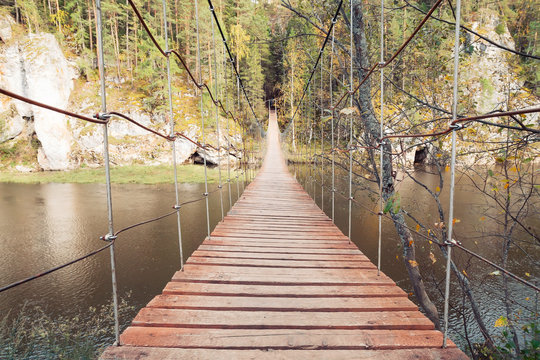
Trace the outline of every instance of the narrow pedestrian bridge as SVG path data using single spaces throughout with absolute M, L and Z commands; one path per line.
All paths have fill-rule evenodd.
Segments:
M 144 307 L 120 337 L 120 346 L 111 346 L 102 354 L 103 359 L 413 359 L 467 359 L 465 355 L 450 341 L 447 348 L 442 349 L 443 335 L 392 280 L 377 269 L 319 208 L 288 171 L 281 149 L 276 114 L 270 113 L 265 160 L 259 174 L 247 188 L 240 199 L 167 285 L 164 290 Z

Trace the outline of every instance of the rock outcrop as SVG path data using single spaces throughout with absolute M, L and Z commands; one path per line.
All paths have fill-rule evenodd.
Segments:
M 19 40 L 5 42 L 0 55 L 0 86 L 5 89 L 58 108 L 66 108 L 73 88 L 73 81 L 76 76 L 74 68 L 65 57 L 55 37 L 51 34 L 43 33 L 39 34 L 31 34 Z M 66 116 L 35 106 L 28 105 L 22 102 L 3 97 L 0 103 L 1 123 L 1 129 L 0 142 L 12 139 L 20 135 L 25 125 L 31 126 L 30 136 L 34 131 L 39 141 L 38 155 L 37 159 L 40 167 L 46 170 L 62 170 L 70 168 L 70 159 L 72 136 L 69 126 L 69 120 Z M 4 40 L 9 32 L 6 25 L 10 21 L 3 18 L 0 34 Z

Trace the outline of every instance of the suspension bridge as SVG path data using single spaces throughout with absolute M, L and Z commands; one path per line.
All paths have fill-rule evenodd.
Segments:
M 353 88 L 353 1 L 350 2 L 351 55 L 349 89 L 335 102 L 333 96 L 332 81 L 329 82 L 331 119 L 331 154 L 332 174 L 331 195 L 332 217 L 327 217 L 288 171 L 281 146 L 291 136 L 294 145 L 295 120 L 304 99 L 311 96 L 311 84 L 327 43 L 331 42 L 330 73 L 332 78 L 335 25 L 344 1 L 340 1 L 298 104 L 291 117 L 283 134 L 279 133 L 275 112 L 270 112 L 264 163 L 258 175 L 240 196 L 239 178 L 250 174 L 250 165 L 240 173 L 236 167 L 237 203 L 225 214 L 220 167 L 218 187 L 210 191 L 205 177 L 205 192 L 201 198 L 185 202 L 180 201 L 176 168 L 176 139 L 185 138 L 204 152 L 211 148 L 217 151 L 220 165 L 220 151 L 239 153 L 244 161 L 254 157 L 255 149 L 237 149 L 231 141 L 230 128 L 226 129 L 227 144 L 220 144 L 220 114 L 234 121 L 234 135 L 242 137 L 237 130 L 238 124 L 246 135 L 249 120 L 237 118 L 221 101 L 217 81 L 213 90 L 202 81 L 198 29 L 198 1 L 194 1 L 197 24 L 197 72 L 192 72 L 178 51 L 169 48 L 167 30 L 163 42 L 156 40 L 133 0 L 128 3 L 155 46 L 167 63 L 168 94 L 170 130 L 166 133 L 143 126 L 124 114 L 107 110 L 100 0 L 96 0 L 96 25 L 102 105 L 100 112 L 94 116 L 87 116 L 54 107 L 1 88 L 3 95 L 77 119 L 102 125 L 106 176 L 108 216 L 108 233 L 102 237 L 106 245 L 74 260 L 0 288 L 0 293 L 86 259 L 108 249 L 110 253 L 116 343 L 104 352 L 102 359 L 154 358 L 158 359 L 195 358 L 273 359 L 286 358 L 462 359 L 468 358 L 447 338 L 452 247 L 460 249 L 537 292 L 539 287 L 471 251 L 452 238 L 452 221 L 448 221 L 447 242 L 437 242 L 447 257 L 444 320 L 444 334 L 408 299 L 408 295 L 380 270 L 383 204 L 390 181 L 384 181 L 383 168 L 392 162 L 392 138 L 435 138 L 452 133 L 452 147 L 449 219 L 453 219 L 453 193 L 455 166 L 455 134 L 469 124 L 477 122 L 493 126 L 487 119 L 540 112 L 538 107 L 466 117 L 457 115 L 458 56 L 454 57 L 453 92 L 452 120 L 445 129 L 427 133 L 386 134 L 383 127 L 384 101 L 384 69 L 407 47 L 443 1 L 438 0 L 399 49 L 386 62 L 384 56 L 384 0 L 381 4 L 381 61 L 362 69 L 357 86 Z M 156 218 L 140 222 L 119 230 L 113 227 L 107 126 L 115 118 L 128 121 L 169 142 L 174 169 L 175 195 L 174 210 Z M 120 337 L 115 266 L 115 242 L 121 233 L 169 216 L 177 216 L 180 269 L 160 294 L 141 311 Z M 379 152 L 379 229 L 378 264 L 374 265 L 351 241 L 351 207 L 355 202 L 352 189 L 353 152 L 360 149 Z M 371 127 L 365 144 L 353 137 L 353 118 L 349 124 L 349 147 L 340 150 L 334 133 L 334 118 L 339 107 L 348 98 L 352 108 L 354 95 L 365 87 L 378 68 L 380 72 L 380 128 Z M 201 106 L 201 143 L 175 131 L 171 90 L 170 58 L 176 58 L 195 87 Z M 180 208 L 195 201 L 206 201 L 206 221 L 208 236 L 184 265 L 180 216 Z M 349 229 L 347 237 L 334 225 L 335 155 L 337 151 L 349 154 Z M 218 79 L 214 25 L 224 45 L 224 63 L 230 62 L 237 89 L 238 109 L 241 109 L 241 93 L 252 114 L 252 123 L 262 129 L 249 98 L 212 2 L 208 0 L 212 24 L 214 78 Z M 202 94 L 205 90 L 215 111 L 218 143 L 214 146 L 205 143 L 205 120 Z M 318 124 L 312 120 L 304 130 L 306 157 L 312 164 L 324 155 L 324 123 L 320 121 L 320 154 L 316 153 L 315 142 L 310 139 Z M 222 220 L 212 233 L 210 229 L 208 198 L 212 193 L 220 193 Z M 459 54 L 460 4 L 457 0 L 455 54 Z M 517 121 L 519 126 L 505 125 L 507 129 L 540 133 Z M 166 2 L 163 2 L 163 26 L 168 30 Z M 227 160 L 227 185 L 231 194 L 231 168 Z M 323 67 L 321 63 L 321 95 L 323 91 Z M 324 107 L 321 97 L 321 121 Z
M 282 154 L 275 112 L 270 114 L 266 156 L 260 172 L 226 216 L 187 261 L 182 271 L 178 271 L 162 292 L 141 310 L 120 338 L 120 346 L 110 346 L 101 359 L 165 358 L 236 359 L 318 358 L 323 359 L 365 358 L 392 359 L 467 359 L 451 341 L 442 349 L 443 336 L 408 298 L 406 293 L 367 259 L 318 207 L 289 172 Z

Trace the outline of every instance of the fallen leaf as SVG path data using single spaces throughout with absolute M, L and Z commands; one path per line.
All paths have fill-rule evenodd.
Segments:
M 525 276 L 530 277 L 531 276 L 530 273 L 526 272 L 525 271 Z
M 506 317 L 502 316 L 495 321 L 494 327 L 506 327 L 508 325 L 508 321 Z
M 416 231 L 417 233 L 420 229 L 420 225 L 418 223 L 416 226 Z
M 412 267 L 417 267 L 418 265 L 418 263 L 414 260 L 409 260 L 409 264 L 410 263 Z
M 414 241 L 413 240 L 409 240 L 408 245 L 410 248 L 414 243 Z
M 468 275 L 466 271 L 464 270 L 462 270 L 462 272 L 467 278 L 468 276 Z
M 530 301 L 530 297 L 526 297 L 525 299 L 526 301 Z
M 430 252 L 429 256 L 433 264 L 438 260 L 436 259 L 434 254 L 431 252 Z
M 494 271 L 490 273 L 489 274 L 489 275 L 498 276 L 500 275 L 500 271 L 499 270 L 495 270 L 497 271 Z
M 450 166 L 448 165 L 446 165 L 445 170 L 446 172 L 450 171 Z
M 459 223 L 462 221 L 460 219 L 454 218 L 452 222 L 454 224 Z
M 441 191 L 440 187 L 438 185 L 435 189 L 435 190 L 437 193 Z

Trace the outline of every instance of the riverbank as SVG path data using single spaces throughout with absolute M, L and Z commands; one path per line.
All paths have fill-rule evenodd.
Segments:
M 70 171 L 45 171 L 24 173 L 16 171 L 0 172 L 0 182 L 9 183 L 22 183 L 27 184 L 50 183 L 77 183 L 84 184 L 105 182 L 105 168 L 84 168 Z M 138 165 L 132 165 L 130 166 L 119 166 L 111 168 L 111 182 L 117 184 L 159 184 L 174 183 L 173 166 L 163 165 L 152 166 Z M 204 183 L 204 166 L 196 165 L 178 165 L 178 181 L 181 183 Z M 218 181 L 218 168 L 207 168 L 208 181 L 214 183 Z M 227 177 L 222 168 L 223 180 Z

